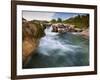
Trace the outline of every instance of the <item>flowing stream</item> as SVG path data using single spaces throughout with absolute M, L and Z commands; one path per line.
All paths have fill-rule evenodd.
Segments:
M 37 50 L 37 54 L 32 56 L 32 57 L 29 62 L 26 66 L 23 67 L 28 68 L 41 68 L 56 67 L 62 67 L 77 66 L 85 66 L 89 65 L 89 40 L 84 38 L 76 33 L 77 34 L 70 33 L 72 32 L 66 33 L 60 33 L 52 32 L 52 27 L 47 27 L 45 30 L 45 32 L 46 36 L 45 36 L 42 38 L 41 38 L 39 46 Z

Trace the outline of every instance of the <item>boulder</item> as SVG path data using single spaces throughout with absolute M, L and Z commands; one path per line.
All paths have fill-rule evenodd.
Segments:
M 22 55 L 23 63 L 26 64 L 27 63 L 31 56 L 31 55 L 35 54 L 35 52 L 39 44 L 40 39 L 44 36 L 45 36 L 45 35 L 44 29 L 46 28 L 42 28 L 44 27 L 39 23 L 33 23 L 35 22 L 32 23 L 24 20 L 24 22 L 22 24 L 22 52 L 23 50 Z
M 81 33 L 82 36 L 87 39 L 89 38 L 89 29 L 84 29 Z

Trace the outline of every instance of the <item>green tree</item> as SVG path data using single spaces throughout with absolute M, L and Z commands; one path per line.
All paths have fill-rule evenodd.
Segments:
M 56 23 L 56 19 L 53 19 L 49 22 L 53 23 Z
M 62 20 L 63 19 L 59 18 L 58 17 L 57 22 L 62 22 Z

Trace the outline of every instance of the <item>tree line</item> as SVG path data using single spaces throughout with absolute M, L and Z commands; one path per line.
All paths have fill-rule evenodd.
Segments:
M 53 19 L 49 22 L 54 23 L 59 23 L 70 24 L 74 25 L 78 28 L 88 28 L 89 26 L 89 14 L 84 14 L 86 15 L 78 15 L 74 17 L 72 17 L 68 19 L 66 19 L 64 20 L 60 18 L 56 19 Z

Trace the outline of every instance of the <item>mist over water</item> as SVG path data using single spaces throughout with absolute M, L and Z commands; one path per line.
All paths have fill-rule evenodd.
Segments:
M 71 32 L 67 33 L 66 32 L 64 33 L 60 33 L 52 32 L 52 25 L 51 27 L 47 27 L 45 30 L 45 32 L 46 36 L 45 36 L 42 38 L 41 38 L 39 46 L 37 50 L 37 54 L 32 56 L 29 62 L 25 67 L 26 68 L 40 68 L 55 67 L 62 67 L 77 66 L 85 66 L 89 65 L 89 40 L 83 38 L 82 36 L 75 34 L 69 33 Z

